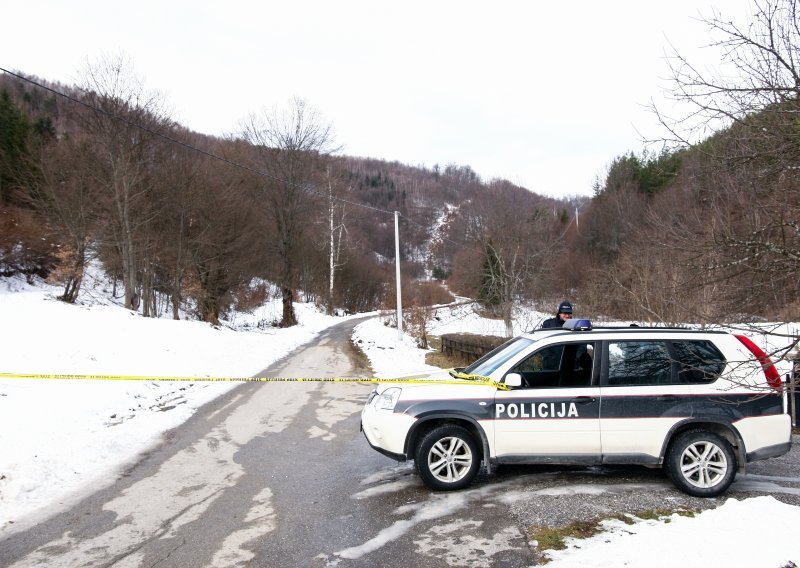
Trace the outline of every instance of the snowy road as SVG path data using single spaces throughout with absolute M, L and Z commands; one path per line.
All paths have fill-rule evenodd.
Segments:
M 418 566 L 523 566 L 531 564 L 525 537 L 506 516 L 507 506 L 497 509 L 504 484 L 491 485 L 455 495 L 433 495 L 422 486 L 408 464 L 398 465 L 370 449 L 359 431 L 359 413 L 371 385 L 355 383 L 247 383 L 207 405 L 113 485 L 90 496 L 70 510 L 0 542 L 0 566 L 17 568 L 35 566 L 83 567 L 96 566 L 228 567 L 239 566 L 405 566 L 411 557 Z M 258 375 L 271 376 L 369 376 L 350 356 L 349 339 L 354 320 L 322 332 L 318 339 Z M 463 515 L 467 509 L 477 509 L 477 514 Z

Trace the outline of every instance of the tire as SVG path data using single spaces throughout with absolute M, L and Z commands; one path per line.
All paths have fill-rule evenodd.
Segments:
M 472 434 L 463 427 L 452 425 L 444 425 L 435 428 L 423 437 L 417 448 L 415 456 L 416 467 L 421 478 L 425 485 L 434 490 L 446 491 L 462 489 L 470 484 L 476 476 L 480 468 L 481 458 L 479 445 Z
M 737 468 L 736 459 L 730 443 L 722 437 L 709 431 L 693 430 L 680 434 L 670 445 L 666 460 L 667 473 L 676 487 L 687 494 L 699 497 L 715 497 L 725 492 L 733 482 Z

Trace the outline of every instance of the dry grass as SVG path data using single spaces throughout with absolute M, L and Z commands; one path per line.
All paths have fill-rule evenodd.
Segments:
M 472 361 L 465 361 L 460 358 L 455 357 L 451 357 L 441 352 L 441 337 L 437 336 L 428 336 L 428 342 L 429 346 L 437 351 L 430 352 L 426 354 L 425 361 L 426 364 L 439 367 L 443 369 L 450 369 L 456 367 L 462 367 L 471 363 Z
M 592 521 L 574 521 L 563 527 L 534 526 L 529 529 L 529 534 L 532 540 L 537 541 L 537 547 L 539 551 L 552 550 L 562 550 L 566 548 L 565 542 L 567 538 L 587 539 L 603 531 L 598 520 Z
M 366 354 L 351 338 L 347 345 L 352 359 L 357 367 L 358 374 L 369 375 L 373 375 L 373 373 L 369 359 Z
M 537 543 L 537 559 L 540 564 L 547 564 L 550 560 L 544 553 L 548 550 L 564 550 L 566 546 L 566 539 L 570 538 L 581 539 L 586 539 L 603 532 L 602 521 L 611 519 L 618 520 L 626 524 L 632 524 L 638 520 L 662 520 L 667 524 L 672 514 L 690 517 L 695 516 L 695 511 L 680 509 L 673 510 L 667 509 L 641 510 L 634 513 L 622 513 L 612 514 L 607 517 L 585 521 L 574 521 L 565 526 L 559 527 L 535 526 L 529 527 L 528 532 L 529 538 Z

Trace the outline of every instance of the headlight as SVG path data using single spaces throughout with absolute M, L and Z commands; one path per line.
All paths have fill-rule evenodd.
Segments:
M 393 410 L 399 399 L 402 389 L 395 387 L 385 389 L 377 398 L 375 404 L 377 409 Z

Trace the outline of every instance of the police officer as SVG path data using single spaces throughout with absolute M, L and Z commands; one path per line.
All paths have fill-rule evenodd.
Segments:
M 553 328 L 562 327 L 566 321 L 572 317 L 573 307 L 571 303 L 565 300 L 560 303 L 555 317 L 545 320 L 541 327 L 544 328 Z

